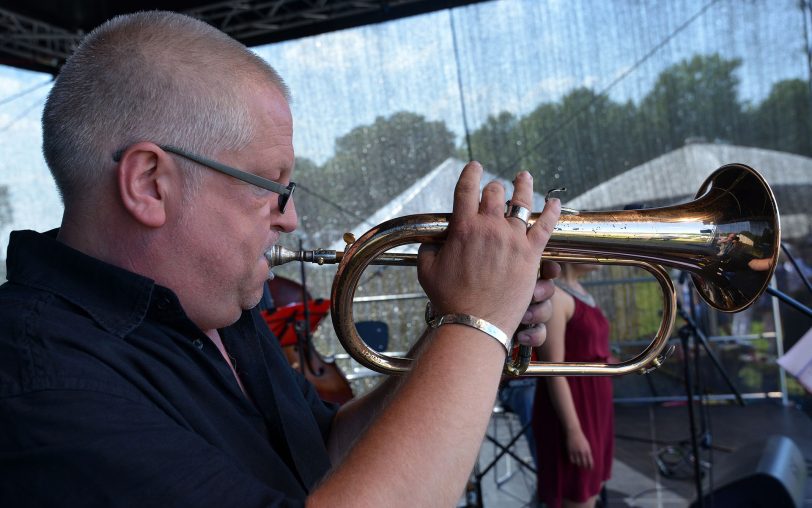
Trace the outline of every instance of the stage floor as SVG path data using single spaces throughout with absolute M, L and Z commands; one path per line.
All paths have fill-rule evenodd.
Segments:
M 687 461 L 671 460 L 671 477 L 663 475 L 655 458 L 668 448 L 670 460 L 678 457 L 680 451 L 690 452 L 688 406 L 632 406 L 616 405 L 616 447 L 612 479 L 607 483 L 608 507 L 686 507 L 697 498 L 692 465 Z M 708 492 L 707 480 L 712 476 L 716 487 L 720 487 L 717 472 L 728 457 L 737 450 L 763 442 L 770 434 L 787 436 L 801 451 L 808 464 L 812 463 L 812 420 L 800 410 L 781 406 L 776 402 L 750 402 L 747 406 L 723 405 L 706 406 L 711 448 L 701 452 L 703 459 L 712 461 L 711 475 L 707 475 L 703 489 Z M 482 506 L 503 508 L 534 507 L 535 475 L 524 468 L 514 459 L 504 456 L 481 478 Z M 499 442 L 507 443 L 519 426 L 515 415 L 494 414 L 489 429 L 489 434 L 497 437 Z M 479 462 L 481 471 L 492 463 L 499 448 L 485 440 L 480 452 Z M 524 438 L 518 440 L 512 450 L 517 456 L 530 460 Z M 804 506 L 812 508 L 812 479 L 807 477 Z M 465 500 L 461 500 L 460 506 L 466 506 Z

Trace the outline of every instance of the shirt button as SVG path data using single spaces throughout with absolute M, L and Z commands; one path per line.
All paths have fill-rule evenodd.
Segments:
M 192 344 L 197 348 L 197 349 L 202 350 L 204 345 L 201 339 L 195 339 Z
M 159 310 L 164 311 L 168 309 L 170 304 L 169 303 L 168 299 L 164 298 L 160 298 L 157 302 L 156 305 Z

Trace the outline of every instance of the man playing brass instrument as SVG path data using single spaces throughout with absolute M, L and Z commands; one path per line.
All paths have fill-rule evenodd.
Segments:
M 6 506 L 356 506 L 453 506 L 471 471 L 491 412 L 506 352 L 505 340 L 521 323 L 542 324 L 521 333 L 520 341 L 533 347 L 543 343 L 553 285 L 536 277 L 541 255 L 558 217 L 559 203 L 552 199 L 534 225 L 528 229 L 521 213 L 532 204 L 532 179 L 526 171 L 517 175 L 510 216 L 505 216 L 505 190 L 494 182 L 478 193 L 482 169 L 475 161 L 465 166 L 457 185 L 447 243 L 421 249 L 417 273 L 441 323 L 421 338 L 413 371 L 338 409 L 321 402 L 310 385 L 289 366 L 255 310 L 269 269 L 263 253 L 297 224 L 291 179 L 294 161 L 288 91 L 276 72 L 242 45 L 204 23 L 175 13 L 149 12 L 115 18 L 89 34 L 64 67 L 51 92 L 43 115 L 44 153 L 66 205 L 61 228 L 47 233 L 14 232 L 8 245 L 8 281 L 0 290 L 0 506 Z M 554 277 L 558 266 L 545 263 L 541 279 Z

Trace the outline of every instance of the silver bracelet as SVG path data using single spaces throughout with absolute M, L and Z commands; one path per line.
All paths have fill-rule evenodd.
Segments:
M 430 302 L 426 305 L 425 317 L 427 323 L 433 330 L 444 324 L 462 324 L 474 328 L 483 332 L 491 337 L 501 344 L 505 350 L 506 355 L 509 354 L 511 338 L 499 328 L 486 320 L 467 314 L 454 313 L 441 316 L 434 316 L 432 307 Z

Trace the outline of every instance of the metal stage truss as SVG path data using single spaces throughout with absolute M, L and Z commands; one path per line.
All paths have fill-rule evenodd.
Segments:
M 69 2 L 33 1 L 5 1 L 0 9 L 0 64 L 8 65 L 55 74 L 85 34 L 106 19 L 115 15 L 140 10 L 161 8 L 183 12 L 209 23 L 249 46 L 283 41 L 326 32 L 385 21 L 473 3 L 480 0 L 282 0 L 263 1 L 237 0 L 214 2 L 197 2 L 185 0 L 137 2 L 120 2 L 102 6 L 90 0 L 73 0 Z

